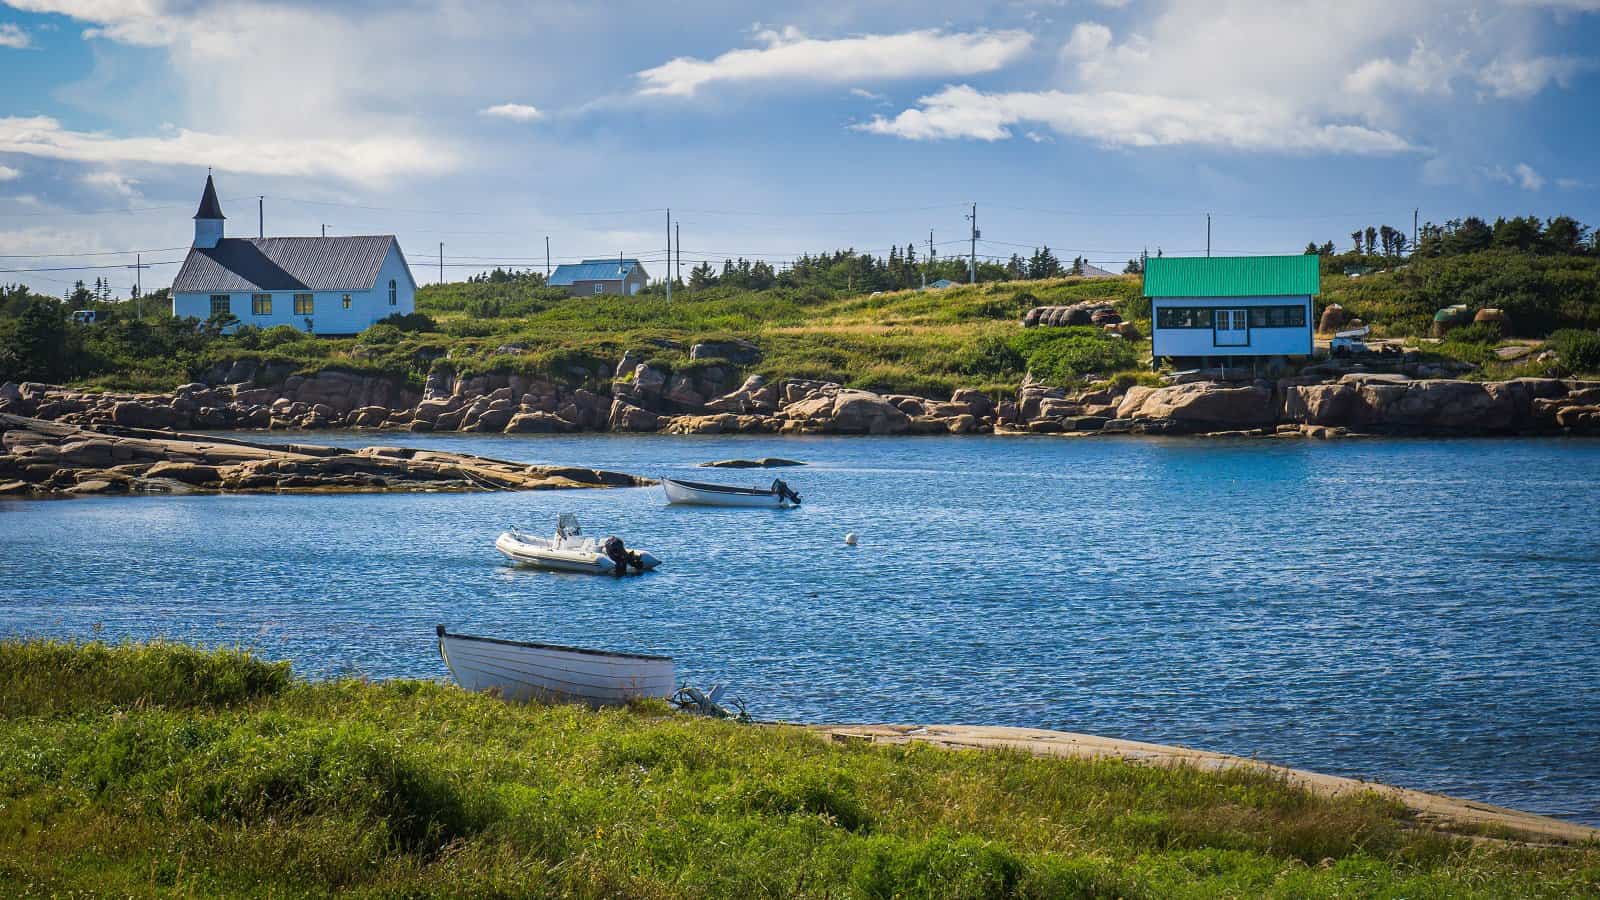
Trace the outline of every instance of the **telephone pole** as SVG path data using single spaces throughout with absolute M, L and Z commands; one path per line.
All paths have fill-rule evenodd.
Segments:
M 439 273 L 438 281 L 441 286 L 444 282 L 444 245 L 442 241 L 439 244 L 439 255 L 438 259 Z
M 681 280 L 681 222 L 675 222 L 674 227 L 676 247 L 676 260 L 674 268 L 675 272 L 674 276 L 675 280 Z
M 546 269 L 547 283 L 551 273 L 550 240 L 549 235 L 545 236 L 546 262 Z
M 666 282 L 666 297 L 669 303 L 672 296 L 673 278 L 671 274 L 672 270 L 673 230 L 670 208 L 666 208 L 666 215 L 667 230 L 666 237 L 667 242 L 666 249 L 667 253 L 666 260 L 667 269 Z
M 1411 236 L 1411 251 L 1413 255 L 1416 249 L 1419 237 L 1418 216 L 1419 218 L 1420 208 L 1414 208 L 1413 219 L 1413 230 Z
M 1211 214 L 1207 213 L 1206 216 L 1206 255 L 1209 259 L 1211 255 Z
M 141 317 L 139 305 L 139 300 L 142 299 L 142 269 L 151 267 L 142 264 L 142 254 L 136 254 L 136 263 L 129 268 L 135 269 L 134 303 L 134 307 L 136 319 Z
M 326 236 L 326 226 L 324 222 L 321 226 L 321 236 L 325 238 Z
M 264 195 L 258 195 L 258 238 L 264 238 Z
M 969 260 L 969 283 L 976 284 L 976 241 L 981 233 L 976 225 L 976 204 L 972 203 L 971 212 L 967 217 L 971 223 L 970 238 L 971 242 Z

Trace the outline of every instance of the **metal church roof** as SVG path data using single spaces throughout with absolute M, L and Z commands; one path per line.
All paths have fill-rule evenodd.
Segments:
M 372 289 L 391 246 L 398 248 L 394 235 L 371 236 L 232 238 L 221 239 L 214 248 L 192 248 L 174 281 L 172 292 L 331 291 Z
M 1196 297 L 1297 296 L 1316 295 L 1320 290 L 1320 256 L 1300 254 L 1291 256 L 1151 258 L 1146 261 L 1144 275 L 1144 297 Z
M 577 264 L 563 264 L 557 267 L 548 280 L 548 284 L 554 286 L 570 286 L 577 281 L 620 281 L 629 275 L 635 267 L 642 269 L 637 259 L 586 259 Z

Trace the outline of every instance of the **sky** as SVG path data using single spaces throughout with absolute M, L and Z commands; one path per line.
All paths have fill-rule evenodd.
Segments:
M 678 3 L 138 0 L 0 0 L 0 280 L 60 296 L 76 280 L 106 277 L 125 294 L 141 250 L 146 291 L 169 284 L 193 235 L 192 218 L 208 168 L 214 171 L 230 236 L 332 234 L 396 234 L 420 283 L 438 280 L 441 242 L 449 281 L 498 264 L 544 269 L 546 236 L 554 262 L 623 253 L 663 276 L 669 209 L 680 230 L 683 265 L 740 256 L 782 263 L 802 252 L 850 247 L 884 254 L 891 244 L 965 254 L 975 203 L 981 257 L 1025 256 L 1041 245 L 1115 269 L 1139 251 L 1204 254 L 1208 212 L 1214 253 L 1298 252 L 1309 241 L 1348 244 L 1352 229 L 1479 215 L 1563 215 L 1600 222 L 1600 0 L 1204 0 L 1066 0 Z

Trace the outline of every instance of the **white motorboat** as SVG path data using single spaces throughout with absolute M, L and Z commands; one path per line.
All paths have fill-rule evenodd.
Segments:
M 641 572 L 655 568 L 660 561 L 648 552 L 627 549 L 615 536 L 599 541 L 584 535 L 575 516 L 571 514 L 560 514 L 554 537 L 546 538 L 528 535 L 515 529 L 502 533 L 495 542 L 496 549 L 515 563 L 559 571 L 595 574 L 621 574 L 629 568 Z
M 493 691 L 504 699 L 521 702 L 579 702 L 597 706 L 626 704 L 631 699 L 652 697 L 671 698 L 675 689 L 673 659 L 666 656 L 616 652 L 448 633 L 444 625 L 437 625 L 438 651 L 457 682 L 470 692 Z
M 748 488 L 687 481 L 663 477 L 660 481 L 669 504 L 699 505 L 733 507 L 784 508 L 800 505 L 801 498 L 780 479 L 773 482 L 770 488 Z

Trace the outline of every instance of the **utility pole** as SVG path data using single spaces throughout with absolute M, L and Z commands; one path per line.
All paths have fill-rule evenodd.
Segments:
M 675 273 L 674 280 L 681 280 L 681 222 L 674 222 L 675 239 L 677 248 L 676 252 Z
M 971 246 L 969 260 L 969 283 L 976 284 L 976 241 L 981 234 L 976 225 L 976 204 L 972 203 L 971 213 L 967 216 L 972 224 L 970 234 Z
M 438 281 L 441 286 L 444 282 L 444 246 L 443 242 L 439 242 L 439 260 L 438 264 L 439 268 L 439 274 Z
M 326 226 L 325 222 L 321 226 L 321 236 L 325 238 L 326 236 Z
M 1413 230 L 1411 236 L 1411 251 L 1414 255 L 1417 246 L 1418 240 L 1420 236 L 1419 232 L 1418 221 L 1420 210 L 1419 208 L 1414 208 L 1413 219 Z
M 666 211 L 667 233 L 667 255 L 666 262 L 668 266 L 666 278 L 666 298 L 670 303 L 672 294 L 673 280 L 671 273 L 673 238 L 672 220 L 669 207 Z
M 150 267 L 142 264 L 142 254 L 136 254 L 136 263 L 129 268 L 135 269 L 134 306 L 136 318 L 141 318 L 140 310 L 138 301 L 142 298 L 142 269 Z
M 1206 216 L 1206 255 L 1209 259 L 1211 255 L 1211 214 L 1207 213 Z
M 258 195 L 258 238 L 264 238 L 264 195 Z
M 547 283 L 551 273 L 550 240 L 549 235 L 545 236 L 546 262 L 546 269 Z

